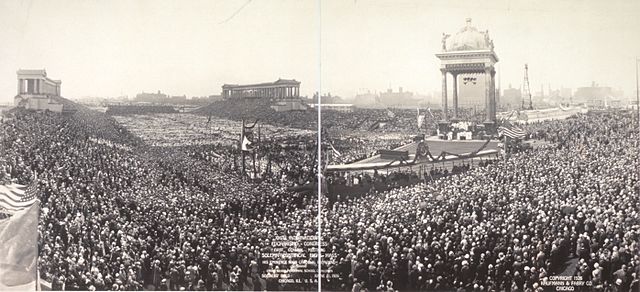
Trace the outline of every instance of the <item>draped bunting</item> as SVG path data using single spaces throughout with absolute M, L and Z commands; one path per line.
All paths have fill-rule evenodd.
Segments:
M 481 147 L 474 151 L 467 154 L 459 154 L 443 151 L 436 157 L 434 157 L 428 149 L 428 146 L 427 149 L 426 154 L 420 154 L 419 151 L 416 151 L 416 156 L 415 156 L 413 161 L 411 162 L 413 163 L 417 162 L 420 158 L 424 157 L 428 157 L 432 162 L 436 162 L 445 159 L 445 157 L 450 155 L 459 158 L 466 158 L 475 156 L 479 152 L 484 150 L 494 136 L 491 136 L 490 138 L 485 141 Z

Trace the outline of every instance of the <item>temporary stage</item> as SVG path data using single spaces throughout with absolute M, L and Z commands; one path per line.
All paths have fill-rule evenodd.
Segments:
M 435 139 L 428 139 L 423 142 L 428 148 L 429 155 L 424 155 L 424 149 L 416 160 L 416 155 L 421 142 L 415 142 L 393 149 L 395 151 L 408 151 L 408 159 L 394 159 L 378 154 L 371 157 L 353 163 L 327 166 L 327 171 L 358 171 L 382 169 L 427 165 L 435 163 L 449 162 L 458 160 L 491 156 L 498 155 L 498 141 L 494 140 L 486 140 L 446 141 Z

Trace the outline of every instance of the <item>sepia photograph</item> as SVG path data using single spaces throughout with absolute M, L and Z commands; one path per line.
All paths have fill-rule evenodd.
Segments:
M 464 0 L 191 0 L 77 1 L 8 0 L 0 2 L 0 238 L 0 291 L 532 291 L 640 291 L 640 1 Z

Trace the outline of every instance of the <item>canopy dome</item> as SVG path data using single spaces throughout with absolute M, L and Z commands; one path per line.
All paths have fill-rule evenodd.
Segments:
M 484 50 L 493 50 L 493 41 L 489 37 L 488 31 L 480 31 L 471 25 L 471 18 L 466 18 L 466 26 L 453 36 L 446 34 L 443 37 L 443 51 L 461 51 Z

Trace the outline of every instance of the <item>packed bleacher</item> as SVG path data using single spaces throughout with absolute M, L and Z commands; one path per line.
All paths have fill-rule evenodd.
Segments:
M 417 132 L 417 117 L 418 113 L 416 109 L 372 109 L 356 108 L 351 112 L 343 112 L 327 110 L 322 110 L 322 127 L 338 132 L 365 131 L 371 131 L 380 133 L 399 132 Z M 240 100 L 220 100 L 194 111 L 195 114 L 208 115 L 231 120 L 250 119 L 256 118 L 265 123 L 278 126 L 285 125 L 289 127 L 305 129 L 317 129 L 317 112 L 312 110 L 304 111 L 298 111 L 278 112 L 270 107 L 271 101 L 264 99 L 244 99 Z M 435 132 L 437 121 L 442 120 L 442 111 L 436 109 L 432 110 L 423 108 L 419 112 L 425 116 L 422 131 L 430 133 Z M 459 119 L 476 122 L 482 122 L 482 112 L 476 112 L 470 109 L 459 109 Z M 453 115 L 450 110 L 449 116 Z
M 553 143 L 536 149 L 514 154 L 508 159 L 425 183 L 378 192 L 373 191 L 361 196 L 350 196 L 329 206 L 325 225 L 327 249 L 338 254 L 331 267 L 340 277 L 326 282 L 322 288 L 358 291 L 366 290 L 509 291 L 541 291 L 558 287 L 548 283 L 553 275 L 577 276 L 591 285 L 574 287 L 587 291 L 638 291 L 640 282 L 640 197 L 637 123 L 630 112 L 613 112 L 577 116 L 573 119 L 528 125 L 528 130 Z
M 338 277 L 324 279 L 323 290 L 382 290 L 543 291 L 550 275 L 576 275 L 591 283 L 589 291 L 637 291 L 640 287 L 640 186 L 637 173 L 639 142 L 634 114 L 627 112 L 602 112 L 560 121 L 542 122 L 523 126 L 533 138 L 548 141 L 542 146 L 513 154 L 507 159 L 471 166 L 463 164 L 451 171 L 435 168 L 421 174 L 399 172 L 328 176 L 331 185 L 344 185 L 340 198 L 324 198 L 323 227 L 325 250 L 336 254 L 335 260 L 326 263 Z M 262 254 L 270 251 L 270 242 L 278 235 L 316 235 L 316 195 L 291 190 L 312 183 L 316 179 L 315 144 L 289 148 L 283 140 L 265 144 L 256 151 L 257 171 L 250 178 L 240 173 L 241 153 L 229 145 L 193 145 L 150 147 L 109 116 L 80 107 L 77 112 L 65 115 L 17 110 L 1 122 L 0 180 L 25 184 L 36 183 L 41 203 L 39 231 L 39 275 L 56 290 L 316 290 L 315 285 L 281 284 L 275 279 L 262 277 L 269 267 L 262 260 Z M 246 158 L 246 168 L 253 169 L 252 158 Z M 347 141 L 352 146 L 369 142 Z M 363 191 L 353 196 L 354 186 Z M 392 141 L 387 144 L 376 146 L 393 148 Z
M 109 105 L 106 111 L 106 114 L 111 115 L 123 115 L 146 114 L 174 113 L 178 112 L 173 106 L 159 105 Z
M 15 111 L 11 118 L 3 119 L 1 135 L 3 158 L 0 162 L 0 179 L 28 185 L 32 182 L 36 184 L 41 202 L 39 233 L 39 269 L 42 279 L 51 283 L 53 290 L 140 290 L 145 289 L 168 290 L 299 290 L 309 288 L 298 284 L 279 284 L 276 279 L 266 279 L 262 276 L 267 268 L 260 255 L 269 249 L 268 241 L 279 235 L 313 235 L 317 231 L 313 221 L 300 218 L 315 218 L 312 200 L 305 194 L 288 191 L 289 184 L 276 183 L 274 179 L 251 180 L 235 171 L 225 171 L 224 159 L 214 160 L 205 154 L 195 154 L 198 148 L 149 147 L 106 115 L 82 108 L 72 115 Z M 303 181 L 315 177 L 311 161 L 304 162 L 311 173 L 304 173 L 297 165 L 307 158 L 302 152 L 297 158 L 272 170 L 283 179 Z
M 196 114 L 207 115 L 225 119 L 236 120 L 246 119 L 249 120 L 259 119 L 261 122 L 277 126 L 285 126 L 303 129 L 317 129 L 317 114 L 312 111 L 295 111 L 279 112 L 271 108 L 271 102 L 267 99 L 232 99 L 228 100 L 222 100 L 214 102 L 193 112 Z

